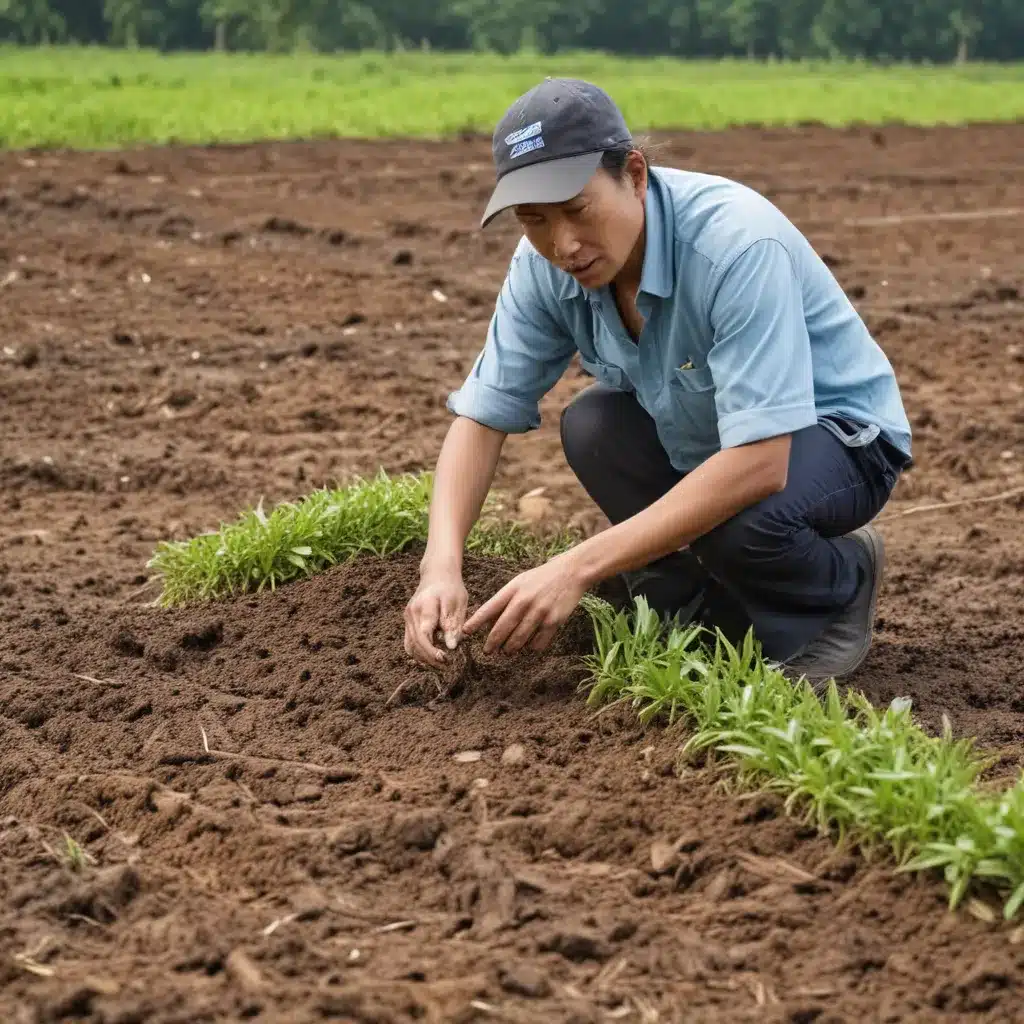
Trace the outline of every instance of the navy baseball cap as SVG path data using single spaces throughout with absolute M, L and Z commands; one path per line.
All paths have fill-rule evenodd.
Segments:
M 481 221 L 481 229 L 503 210 L 520 204 L 565 202 L 580 193 L 598 168 L 604 151 L 632 145 L 632 136 L 619 109 L 609 95 L 597 86 L 582 80 L 566 78 L 548 78 L 515 101 L 503 117 L 493 135 L 492 146 L 497 182 Z

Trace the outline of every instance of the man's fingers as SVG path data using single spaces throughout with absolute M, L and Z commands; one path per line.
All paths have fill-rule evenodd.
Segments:
M 512 599 L 507 604 L 503 612 L 491 628 L 484 646 L 484 654 L 490 654 L 502 647 L 520 625 L 529 611 L 529 607 L 527 603 Z
M 406 655 L 419 661 L 419 657 L 415 649 L 414 635 L 415 623 L 414 615 L 411 608 L 411 605 L 407 605 L 404 611 L 405 628 L 404 632 L 403 645 Z
M 427 666 L 435 666 L 444 661 L 444 654 L 430 643 L 426 642 L 420 634 L 416 633 L 413 639 L 413 656 L 421 663 Z
M 462 638 L 462 632 L 466 611 L 466 600 L 463 596 L 456 599 L 448 598 L 443 601 L 441 625 L 444 632 L 445 643 L 449 650 L 454 650 Z
M 412 633 L 412 639 L 415 650 L 419 653 L 424 664 L 437 664 L 444 660 L 444 654 L 434 646 L 433 638 L 439 622 L 440 614 L 439 600 L 435 597 L 425 599 L 413 616 L 414 622 Z
M 506 586 L 479 608 L 465 623 L 462 628 L 463 634 L 471 634 L 487 623 L 494 621 L 503 610 L 511 599 L 513 592 Z
M 417 633 L 431 639 L 440 619 L 440 602 L 436 596 L 424 596 L 419 603 L 414 613 L 414 628 Z
M 414 660 L 418 663 L 426 665 L 436 664 L 436 658 L 432 657 L 429 652 L 424 650 L 419 642 L 416 632 L 412 629 L 407 629 L 405 639 L 404 645 L 406 653 Z
M 466 621 L 463 626 L 463 633 L 469 635 L 475 632 L 482 626 L 493 619 L 496 611 L 495 606 L 495 598 L 492 598 L 473 613 Z
M 440 652 L 430 645 L 424 642 L 422 637 L 416 628 L 407 631 L 406 650 L 410 657 L 419 663 L 428 666 L 437 665 L 443 657 Z
M 546 650 L 558 631 L 560 624 L 556 623 L 552 625 L 542 623 L 541 627 L 536 632 L 529 646 L 531 650 L 539 652 Z
M 538 629 L 543 626 L 545 619 L 545 613 L 541 610 L 531 607 L 526 610 L 502 646 L 509 653 L 516 653 L 528 644 Z

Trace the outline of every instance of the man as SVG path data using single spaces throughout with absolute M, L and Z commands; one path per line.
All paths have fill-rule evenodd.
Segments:
M 882 540 L 870 525 L 911 457 L 910 430 L 892 368 L 830 272 L 800 232 L 766 199 L 738 183 L 717 176 L 649 166 L 612 99 L 595 85 L 572 79 L 548 79 L 517 99 L 492 138 L 498 180 L 481 224 L 510 209 L 524 231 L 501 290 L 483 351 L 448 407 L 456 416 L 438 460 L 421 581 L 405 612 L 405 650 L 426 665 L 445 660 L 434 633 L 443 630 L 446 648 L 489 624 L 485 650 L 544 649 L 590 587 L 616 576 L 664 615 L 717 628 L 736 642 L 752 627 L 766 657 L 815 682 L 847 675 L 861 665 L 870 645 L 884 556 Z M 468 599 L 461 577 L 463 546 L 492 482 L 505 437 L 539 427 L 538 400 L 555 384 L 576 352 L 595 380 L 562 413 L 561 441 L 568 464 L 613 526 L 516 578 L 466 620 Z

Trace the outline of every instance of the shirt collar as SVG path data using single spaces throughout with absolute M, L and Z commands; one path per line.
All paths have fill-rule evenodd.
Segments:
M 672 295 L 675 276 L 675 233 L 673 229 L 671 200 L 665 187 L 654 171 L 649 171 L 646 201 L 646 237 L 644 261 L 639 291 L 661 298 L 667 298 Z
M 652 168 L 648 175 L 648 185 L 645 203 L 645 222 L 646 234 L 644 259 L 639 292 L 666 299 L 672 294 L 675 275 L 675 256 L 674 233 L 671 229 L 671 203 L 664 186 Z M 562 273 L 563 282 L 559 295 L 561 301 L 571 300 L 583 294 L 594 296 L 596 292 L 584 288 L 571 275 Z

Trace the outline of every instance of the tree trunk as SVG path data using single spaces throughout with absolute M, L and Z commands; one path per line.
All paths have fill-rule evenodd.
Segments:
M 956 61 L 957 65 L 962 65 L 966 63 L 968 59 L 968 40 L 965 34 L 961 34 L 959 40 Z
M 223 20 L 218 20 L 215 29 L 215 52 L 224 52 L 226 49 L 226 22 Z

